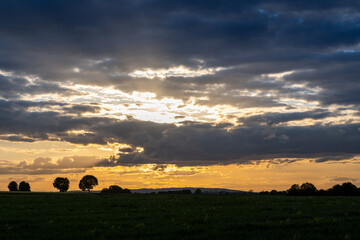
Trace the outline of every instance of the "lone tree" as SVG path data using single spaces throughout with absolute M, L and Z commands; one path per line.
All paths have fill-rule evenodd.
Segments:
M 58 189 L 59 189 L 60 192 L 66 192 L 69 188 L 69 183 L 70 183 L 68 179 L 68 178 L 57 177 L 54 181 L 53 186 Z
M 18 184 L 14 181 L 13 181 L 9 183 L 8 187 L 9 191 L 18 191 Z
M 19 191 L 31 191 L 30 184 L 28 182 L 22 181 L 21 183 L 20 181 L 19 187 Z
M 90 192 L 90 190 L 93 189 L 94 186 L 98 185 L 98 181 L 97 178 L 91 175 L 86 175 L 80 180 L 79 184 L 79 188 L 83 191 L 88 190 L 89 194 Z

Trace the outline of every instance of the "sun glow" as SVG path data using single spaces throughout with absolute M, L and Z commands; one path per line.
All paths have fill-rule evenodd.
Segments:
M 151 79 L 158 78 L 162 79 L 170 77 L 185 77 L 183 78 L 197 77 L 207 75 L 212 75 L 222 70 L 223 70 L 227 69 L 222 67 L 210 68 L 202 68 L 200 67 L 196 69 L 190 68 L 183 66 L 176 66 L 178 67 L 173 67 L 166 69 L 162 68 L 158 69 L 145 68 L 141 70 L 136 70 L 128 74 L 130 76 L 136 78 L 146 78 Z

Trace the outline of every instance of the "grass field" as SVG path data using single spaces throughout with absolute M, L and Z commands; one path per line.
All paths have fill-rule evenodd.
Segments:
M 117 195 L 42 193 L 0 193 L 0 239 L 360 239 L 360 197 L 300 197 L 278 196 L 226 196 L 204 195 Z

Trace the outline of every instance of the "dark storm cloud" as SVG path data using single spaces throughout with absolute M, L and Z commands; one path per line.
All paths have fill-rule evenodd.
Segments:
M 25 138 L 29 140 L 53 140 L 55 141 L 62 140 L 74 143 L 86 145 L 91 143 L 104 144 L 118 140 L 131 138 L 135 145 L 143 141 L 149 141 L 160 136 L 163 130 L 169 128 L 173 124 L 159 124 L 151 122 L 146 122 L 134 120 L 128 121 L 119 121 L 111 118 L 101 117 L 83 117 L 80 115 L 75 116 L 71 115 L 64 115 L 57 111 L 30 111 L 24 106 L 29 106 L 34 102 L 16 101 L 8 101 L 0 100 L 0 134 L 5 135 L 13 134 L 14 135 L 19 135 L 23 138 L 17 137 L 3 137 L 9 140 L 21 140 Z M 86 133 L 68 133 L 75 130 L 82 130 Z
M 61 87 L 59 84 L 42 81 L 36 81 L 34 84 L 27 79 L 22 77 L 12 76 L 5 76 L 0 74 L 0 97 L 8 99 L 11 98 L 17 98 L 20 96 L 26 95 L 47 94 L 55 94 L 68 95 L 72 95 L 77 93 L 76 91 Z
M 358 143 L 360 139 L 360 124 L 355 124 L 320 126 L 322 125 L 292 127 L 280 126 L 270 129 L 266 126 L 257 125 L 236 126 L 224 123 L 220 124 L 185 122 L 180 126 L 131 119 L 122 121 L 110 118 L 101 117 L 86 117 L 79 115 L 62 115 L 58 112 L 51 111 L 29 112 L 23 108 L 17 108 L 15 103 L 8 101 L 1 101 L 0 133 L 7 141 L 24 141 L 41 140 L 64 141 L 83 145 L 92 144 L 104 144 L 116 142 L 130 144 L 131 149 L 120 150 L 120 157 L 115 157 L 97 164 L 106 166 L 147 163 L 170 163 L 182 165 L 203 165 L 214 164 L 247 163 L 251 161 L 276 158 L 300 158 L 309 157 L 316 158 L 322 162 L 327 160 L 323 156 L 329 156 L 328 160 L 340 160 L 342 156 L 350 154 L 359 154 Z M 311 112 L 278 115 L 265 115 L 264 119 L 272 116 L 272 124 L 307 118 L 319 119 L 328 116 L 328 112 L 319 110 Z M 143 152 L 133 149 L 137 147 L 144 148 Z
M 357 59 L 356 63 L 351 63 L 343 64 L 339 63 L 335 65 L 331 64 L 327 66 L 317 69 L 313 69 L 299 72 L 287 76 L 286 79 L 293 82 L 307 83 L 311 87 L 321 86 L 323 89 L 319 94 L 317 98 L 325 104 L 342 104 L 346 105 L 353 104 L 360 104 L 360 98 L 358 93 L 360 92 L 360 83 L 359 79 L 360 73 L 359 62 Z
M 17 1 L 1 1 L 0 6 L 0 69 L 36 75 L 47 81 L 94 84 L 99 85 L 113 85 L 125 91 L 143 90 L 156 92 L 158 96 L 171 95 L 181 97 L 194 87 L 186 79 L 182 81 L 164 80 L 142 80 L 142 84 L 126 75 L 136 69 L 151 68 L 164 68 L 181 65 L 194 68 L 203 67 L 232 67 L 239 70 L 231 79 L 224 78 L 221 73 L 209 77 L 213 83 L 225 84 L 225 89 L 244 89 L 243 73 L 251 71 L 256 80 L 263 74 L 287 71 L 296 71 L 293 81 L 300 81 L 323 89 L 318 97 L 294 92 L 286 94 L 294 97 L 320 101 L 325 104 L 358 104 L 359 100 L 356 96 L 359 87 L 352 77 L 341 73 L 358 71 L 359 53 L 356 46 L 360 40 L 359 15 L 358 17 L 359 4 L 355 1 L 314 1 L 310 3 L 301 1 L 227 1 L 220 0 L 202 1 L 129 0 L 115 1 L 43 1 L 39 0 L 33 1 L 15 0 Z M 198 102 L 212 105 L 217 102 L 231 104 L 235 103 L 234 96 L 227 92 L 226 97 L 220 98 L 211 92 L 202 94 L 209 96 L 209 102 Z M 281 92 L 283 86 L 271 85 L 266 80 L 253 85 L 250 79 L 245 87 L 262 90 L 266 88 L 270 90 Z M 344 84 L 337 89 L 326 81 L 316 81 L 329 70 L 336 81 Z M 263 105 L 267 98 L 262 102 L 255 98 L 240 107 Z M 197 84 L 199 79 L 189 80 Z M 76 66 L 79 71 L 73 71 Z
M 88 130 L 95 124 L 111 123 L 113 120 L 109 118 L 93 117 L 88 118 L 79 116 L 77 117 L 61 114 L 61 112 L 49 110 L 45 111 L 28 111 L 28 108 L 32 106 L 42 107 L 50 105 L 57 105 L 61 106 L 65 103 L 47 102 L 38 103 L 29 101 L 10 101 L 0 100 L 0 133 L 6 136 L 2 136 L 2 139 L 23 141 L 44 140 L 56 140 L 67 139 L 69 135 L 67 132 L 73 130 Z M 79 139 L 93 139 L 90 141 L 102 144 L 106 143 L 103 140 L 96 137 L 91 138 L 92 134 L 77 134 L 79 135 L 74 135 L 70 142 L 78 143 Z M 9 137 L 5 135 L 18 135 L 17 137 L 11 136 Z
M 319 163 L 324 162 L 331 161 L 348 160 L 353 158 L 356 157 L 356 154 L 350 154 L 338 155 L 334 155 L 328 154 L 330 155 L 324 155 L 326 156 L 319 157 L 315 159 L 315 162 Z
M 64 110 L 68 113 L 80 114 L 87 113 L 99 113 L 101 110 L 102 109 L 98 106 L 84 105 L 86 104 L 82 105 L 78 104 L 80 105 L 74 105 L 70 107 L 66 107 L 62 109 Z
M 308 119 L 312 119 L 316 120 L 323 119 L 330 116 L 334 115 L 334 114 L 325 110 L 320 109 L 318 110 L 308 111 L 304 112 L 300 112 L 278 113 L 269 113 L 260 115 L 256 115 L 248 117 L 243 117 L 238 119 L 239 121 L 245 125 L 249 126 L 254 125 L 265 124 L 270 126 L 275 125 L 280 123 L 284 123 L 292 121 Z
M 349 125 L 340 125 L 328 127 L 322 126 L 296 127 L 277 127 L 275 137 L 268 138 L 267 128 L 258 126 L 252 127 L 239 127 L 229 130 L 218 128 L 208 124 L 192 124 L 190 125 L 167 129 L 160 137 L 154 138 L 150 141 L 134 141 L 131 137 L 127 139 L 127 143 L 141 146 L 145 149 L 143 153 L 122 154 L 118 157 L 113 157 L 100 164 L 105 166 L 148 163 L 170 163 L 182 165 L 205 165 L 214 164 L 247 163 L 257 160 L 280 158 L 321 158 L 323 163 L 326 159 L 319 156 L 329 156 L 328 160 L 341 160 L 348 159 L 349 154 L 353 156 L 360 153 L 356 142 L 360 140 L 359 124 Z
M 16 135 L 12 135 L 14 136 L 1 136 L 0 139 L 13 142 L 35 142 L 36 140 L 31 138 L 23 137 Z

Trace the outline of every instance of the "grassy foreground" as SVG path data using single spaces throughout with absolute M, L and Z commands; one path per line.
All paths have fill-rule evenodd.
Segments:
M 0 193 L 0 239 L 360 239 L 360 197 L 300 197 L 278 196 L 223 196 L 201 195 L 116 195 L 41 193 L 16 194 L 8 193 Z

